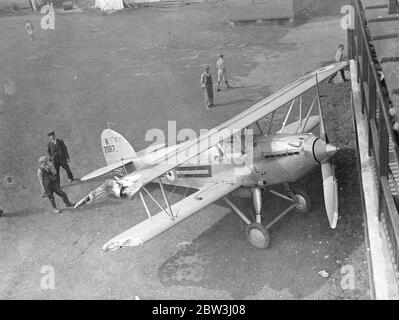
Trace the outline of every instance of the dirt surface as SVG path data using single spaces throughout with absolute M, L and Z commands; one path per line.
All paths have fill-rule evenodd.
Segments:
M 310 193 L 314 209 L 307 215 L 288 215 L 273 228 L 271 248 L 263 251 L 255 249 L 245 240 L 244 223 L 221 202 L 217 202 L 144 246 L 101 254 L 101 246 L 115 235 L 144 219 L 146 214 L 139 201 L 125 202 L 111 198 L 77 211 L 65 210 L 59 216 L 52 213 L 47 199 L 40 198 L 40 189 L 37 178 L 38 157 L 44 154 L 49 130 L 54 130 L 67 143 L 71 156 L 71 167 L 77 178 L 104 164 L 98 137 L 108 121 L 139 150 L 147 145 L 144 134 L 151 128 L 167 129 L 167 120 L 177 121 L 177 129 L 191 128 L 198 132 L 202 128 L 210 128 L 235 115 L 286 84 L 332 60 L 338 43 L 345 43 L 345 32 L 340 29 L 338 17 L 322 16 L 294 28 L 249 25 L 232 27 L 224 20 L 226 12 L 218 6 L 204 5 L 172 10 L 135 10 L 107 15 L 99 15 L 90 10 L 81 14 L 57 14 L 55 30 L 40 30 L 40 15 L 28 16 L 35 27 L 36 39 L 31 43 L 24 27 L 26 16 L 1 17 L 0 24 L 4 36 L 0 40 L 3 53 L 0 57 L 1 72 L 0 121 L 0 204 L 5 213 L 0 220 L 0 299 L 9 299 L 183 299 L 370 299 L 353 130 L 350 108 L 350 87 L 347 83 L 323 84 L 321 88 L 328 126 L 330 141 L 342 149 L 334 158 L 340 189 L 340 217 L 336 231 L 329 228 L 323 201 L 321 174 L 318 170 L 297 184 Z M 235 89 L 215 93 L 215 109 L 205 110 L 199 79 L 203 66 L 210 63 L 214 78 L 216 57 L 221 51 L 225 54 L 228 76 Z M 263 213 L 264 223 L 276 216 L 287 204 L 265 193 Z M 98 182 L 72 184 L 63 188 L 75 202 L 96 187 Z M 55 289 L 45 290 L 41 288 L 43 266 L 53 266 L 55 273 Z M 340 284 L 349 265 L 355 271 L 355 289 L 343 289 Z M 250 215 L 251 201 L 234 200 L 239 207 Z M 330 276 L 324 279 L 317 273 L 326 270 Z M 63 171 L 60 179 L 64 185 L 67 180 Z

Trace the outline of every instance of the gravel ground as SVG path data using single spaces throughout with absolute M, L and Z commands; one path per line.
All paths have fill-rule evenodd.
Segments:
M 198 132 L 202 128 L 210 128 L 231 117 L 310 70 L 314 70 L 332 59 L 338 43 L 345 43 L 345 33 L 340 29 L 338 16 L 317 17 L 293 28 L 271 25 L 250 25 L 231 27 L 225 21 L 226 12 L 218 6 L 205 5 L 165 11 L 141 9 L 101 16 L 90 9 L 82 14 L 57 14 L 55 30 L 40 30 L 40 15 L 1 17 L 0 24 L 3 34 L 0 43 L 4 53 L 0 57 L 1 72 L 0 121 L 0 205 L 6 212 L 0 220 L 0 299 L 160 299 L 370 299 L 353 129 L 350 107 L 350 88 L 348 83 L 323 84 L 321 88 L 331 142 L 342 149 L 335 157 L 340 190 L 340 219 L 336 230 L 329 230 L 323 202 L 321 174 L 319 170 L 297 183 L 307 189 L 313 200 L 313 211 L 304 216 L 290 214 L 273 228 L 271 248 L 264 251 L 253 249 L 245 239 L 245 225 L 222 202 L 213 204 L 197 215 L 139 249 L 135 248 L 100 254 L 101 246 L 113 236 L 144 219 L 145 213 L 139 201 L 127 202 L 109 199 L 78 211 L 64 210 L 61 215 L 53 215 L 47 200 L 41 198 L 36 174 L 37 158 L 44 153 L 48 130 L 53 129 L 66 142 L 72 158 L 71 167 L 77 178 L 104 164 L 98 137 L 108 121 L 139 150 L 147 145 L 144 134 L 151 128 L 167 129 L 167 120 L 177 121 L 177 129 L 191 128 Z M 216 108 L 208 111 L 204 108 L 199 79 L 203 66 L 208 63 L 215 78 L 215 60 L 222 51 L 225 55 L 229 79 L 234 89 L 215 93 Z M 285 204 L 265 194 L 262 214 L 267 222 L 277 215 Z M 65 190 L 75 202 L 97 186 L 98 182 L 67 185 Z M 53 266 L 55 273 L 55 290 L 42 290 L 41 285 L 43 266 Z M 353 267 L 355 274 L 355 289 L 347 290 L 340 285 L 346 270 Z M 23 27 L 27 18 L 35 25 L 36 40 L 31 43 Z M 250 201 L 235 200 L 238 206 L 248 212 Z M 317 273 L 325 269 L 331 275 L 324 279 Z M 63 172 L 62 183 L 67 180 Z

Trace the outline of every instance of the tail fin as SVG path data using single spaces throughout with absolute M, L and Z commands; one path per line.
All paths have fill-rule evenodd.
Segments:
M 104 129 L 101 135 L 101 142 L 103 154 L 105 158 L 107 165 L 113 164 L 122 160 L 131 160 L 137 156 L 136 152 L 126 139 L 118 133 L 110 129 Z

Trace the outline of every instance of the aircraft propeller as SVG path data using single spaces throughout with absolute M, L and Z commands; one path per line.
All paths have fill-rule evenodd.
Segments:
M 323 185 L 324 199 L 326 211 L 331 228 L 334 229 L 336 228 L 338 217 L 338 185 L 335 176 L 334 166 L 331 164 L 330 157 L 338 151 L 338 148 L 330 144 L 326 133 L 321 107 L 319 89 L 318 84 L 317 73 L 316 75 L 316 87 L 318 103 L 319 114 L 320 120 L 320 139 L 324 143 L 325 147 L 325 155 L 324 159 L 320 159 L 322 176 L 323 180 Z

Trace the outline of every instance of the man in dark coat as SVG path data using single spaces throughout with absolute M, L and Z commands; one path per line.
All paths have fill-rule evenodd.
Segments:
M 56 206 L 55 199 L 53 194 L 55 193 L 60 196 L 67 207 L 72 207 L 75 205 L 69 201 L 68 197 L 64 191 L 63 192 L 57 183 L 56 177 L 51 170 L 51 167 L 47 157 L 42 155 L 39 159 L 40 166 L 38 170 L 38 176 L 42 191 L 41 197 L 48 197 L 55 213 L 59 213 L 61 212 Z
M 60 186 L 60 166 L 65 169 L 70 183 L 72 183 L 74 179 L 73 175 L 70 169 L 68 164 L 70 160 L 66 145 L 61 139 L 57 139 L 55 135 L 54 130 L 48 134 L 49 138 L 48 147 L 47 151 L 50 159 L 53 163 L 56 172 L 55 175 L 58 186 Z
M 203 73 L 201 75 L 201 86 L 203 89 L 204 93 L 205 103 L 208 109 L 213 106 L 213 84 L 211 75 L 209 71 L 209 66 L 206 66 Z

